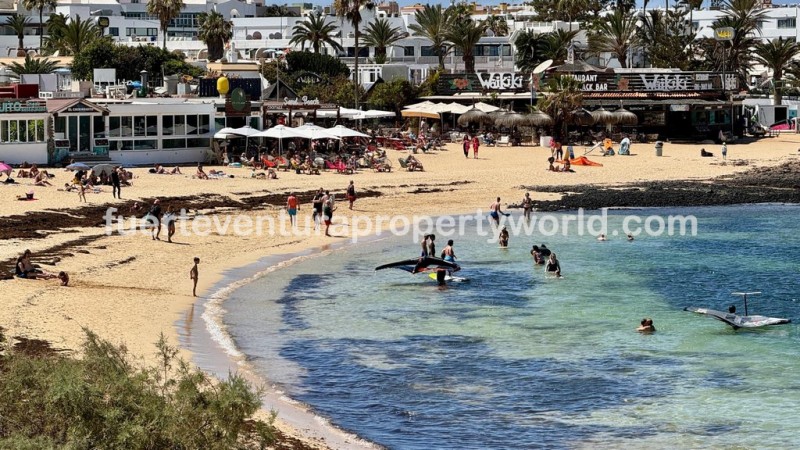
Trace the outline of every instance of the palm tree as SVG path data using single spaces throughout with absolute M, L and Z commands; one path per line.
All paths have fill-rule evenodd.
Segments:
M 364 44 L 375 48 L 375 60 L 377 64 L 385 64 L 387 47 L 391 46 L 405 37 L 399 27 L 391 27 L 389 21 L 383 18 L 380 18 L 375 21 L 367 25 L 365 29 Z
M 507 21 L 501 16 L 489 15 L 485 21 L 486 26 L 488 30 L 492 31 L 494 36 L 504 36 L 508 35 L 509 30 Z
M 783 75 L 785 70 L 788 69 L 794 57 L 800 54 L 800 46 L 793 40 L 778 38 L 765 42 L 760 42 L 755 45 L 753 51 L 755 60 L 759 63 L 770 69 L 773 73 L 772 77 L 774 93 L 774 105 L 782 105 Z
M 515 64 L 523 72 L 532 72 L 536 66 L 546 59 L 544 55 L 546 43 L 545 40 L 545 34 L 541 33 L 537 33 L 533 30 L 524 30 L 518 34 L 514 41 L 516 50 L 515 55 Z
M 747 74 L 752 65 L 752 49 L 758 40 L 756 38 L 761 33 L 761 23 L 766 17 L 767 10 L 761 8 L 761 2 L 757 0 L 727 0 L 724 15 L 712 24 L 713 29 L 729 26 L 734 28 L 735 34 L 729 45 L 728 55 L 722 60 L 727 62 L 728 71 L 737 72 L 741 80 L 746 80 Z M 718 44 L 725 45 L 724 41 Z
M 319 53 L 321 45 L 328 45 L 335 51 L 341 51 L 342 47 L 331 35 L 336 31 L 338 27 L 332 23 L 326 23 L 326 17 L 319 14 L 312 14 L 307 21 L 301 22 L 294 26 L 291 39 L 289 44 L 300 44 L 303 51 L 307 42 L 310 42 L 312 48 L 315 53 Z
M 209 61 L 214 61 L 222 58 L 224 51 L 224 44 L 232 38 L 232 25 L 230 21 L 226 21 L 222 15 L 215 11 L 208 13 L 203 12 L 198 15 L 198 20 L 199 30 L 198 35 L 199 39 L 207 45 Z
M 567 58 L 568 54 L 568 49 L 572 42 L 579 32 L 578 30 L 570 31 L 566 31 L 562 29 L 559 29 L 555 31 L 546 33 L 544 36 L 544 40 L 543 55 L 548 59 L 552 59 L 556 65 L 563 64 Z
M 358 67 L 360 31 L 359 27 L 362 21 L 360 10 L 363 5 L 371 8 L 375 6 L 367 0 L 334 0 L 334 7 L 339 18 L 348 20 L 354 29 L 354 44 L 355 48 L 354 77 L 355 84 L 354 92 L 355 100 L 354 98 L 355 109 L 358 109 L 360 88 Z
M 23 41 L 24 37 L 24 31 L 30 20 L 29 17 L 14 13 L 11 16 L 7 17 L 6 25 L 12 28 L 18 39 L 18 45 L 17 56 L 25 56 L 24 43 Z
M 462 59 L 465 64 L 465 72 L 472 73 L 475 71 L 475 66 L 474 49 L 476 45 L 480 40 L 485 30 L 485 24 L 476 22 L 472 20 L 456 21 L 449 28 L 445 36 L 453 45 L 454 47 L 462 52 Z
M 628 67 L 627 55 L 631 47 L 636 45 L 637 31 L 637 19 L 633 14 L 627 13 L 617 9 L 611 15 L 605 16 L 605 20 L 598 22 L 596 33 L 590 35 L 590 48 L 596 52 L 605 52 L 610 53 L 616 57 L 623 68 Z
M 574 111 L 581 108 L 583 99 L 582 94 L 582 83 L 571 76 L 557 75 L 550 78 L 545 89 L 549 94 L 544 97 L 538 104 L 538 109 L 550 115 L 553 119 L 553 136 L 566 136 L 567 126 L 572 117 Z
M 160 28 L 163 35 L 163 47 L 166 51 L 167 29 L 171 21 L 179 16 L 182 10 L 185 6 L 183 0 L 148 0 L 147 7 L 147 12 L 152 15 L 158 17 L 160 24 Z
M 101 29 L 91 20 L 82 21 L 79 15 L 67 22 L 62 22 L 63 16 L 59 15 L 53 15 L 48 22 L 48 26 L 49 34 L 44 42 L 45 47 L 53 51 L 58 51 L 61 56 L 75 55 L 95 41 L 99 39 L 108 38 L 101 36 Z
M 558 9 L 562 11 L 567 15 L 569 24 L 569 29 L 568 31 L 572 32 L 572 23 L 573 19 L 577 18 L 589 8 L 589 2 L 586 0 L 557 0 Z
M 39 31 L 40 41 L 39 45 L 40 49 L 40 53 L 43 45 L 43 30 L 44 26 L 43 19 L 43 9 L 54 9 L 57 5 L 57 0 L 22 0 L 23 6 L 28 10 L 38 10 L 39 16 Z
M 409 29 L 416 35 L 427 38 L 431 42 L 433 51 L 437 55 L 439 62 L 439 70 L 444 71 L 444 59 L 448 52 L 450 47 L 445 36 L 450 22 L 448 10 L 442 8 L 441 4 L 436 4 L 434 7 L 427 3 L 424 8 L 415 12 L 415 23 L 410 25 Z
M 18 77 L 24 74 L 46 74 L 51 73 L 60 67 L 56 61 L 49 60 L 48 58 L 33 58 L 29 55 L 26 55 L 24 63 L 20 64 L 19 62 L 13 62 L 9 64 L 3 63 L 8 69 Z

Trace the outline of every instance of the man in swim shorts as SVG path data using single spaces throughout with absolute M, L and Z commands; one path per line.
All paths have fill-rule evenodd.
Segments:
M 499 225 L 500 218 L 500 214 L 504 214 L 501 210 L 500 197 L 497 197 L 496 202 L 491 205 L 490 208 L 490 215 L 494 221 L 496 225 Z
M 294 227 L 296 226 L 296 216 L 298 208 L 298 200 L 294 193 L 290 193 L 289 197 L 287 199 L 287 212 L 289 216 L 290 220 L 290 224 Z

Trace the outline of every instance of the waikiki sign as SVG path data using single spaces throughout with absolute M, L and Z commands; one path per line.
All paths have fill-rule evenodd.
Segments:
M 523 77 L 514 73 L 475 73 L 483 89 L 500 90 L 522 90 L 524 81 Z

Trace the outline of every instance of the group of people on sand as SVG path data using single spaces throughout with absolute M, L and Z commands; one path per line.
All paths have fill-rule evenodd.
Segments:
M 564 159 L 562 166 L 555 165 L 556 158 L 552 156 L 548 158 L 549 167 L 548 165 L 548 171 L 557 172 L 563 172 L 574 173 L 574 169 L 571 169 L 571 164 L 570 159 Z
M 207 173 L 205 171 L 201 163 L 197 163 L 196 174 L 192 177 L 194 178 L 206 180 L 210 179 L 210 177 L 220 177 L 225 175 L 223 171 L 219 171 L 212 169 Z
M 34 185 L 37 186 L 44 186 L 42 187 L 52 186 L 52 183 L 48 180 L 56 175 L 48 173 L 46 170 L 39 170 L 36 164 L 33 164 L 29 170 L 21 169 L 18 171 L 16 177 L 19 178 L 27 178 L 32 179 Z
M 69 283 L 69 276 L 66 272 L 61 271 L 57 274 L 48 272 L 33 264 L 31 260 L 32 254 L 30 250 L 26 249 L 21 256 L 17 258 L 15 266 L 15 276 L 24 279 L 43 279 L 47 280 L 52 279 L 56 279 L 60 280 L 62 286 L 67 286 Z
M 176 231 L 176 221 L 178 217 L 173 211 L 172 206 L 168 207 L 166 212 L 163 211 L 160 200 L 156 198 L 144 217 L 146 227 L 150 228 L 152 240 L 160 240 L 161 228 L 162 224 L 166 226 L 168 242 L 172 244 L 172 238 Z M 142 208 L 136 203 L 134 207 L 135 212 L 139 212 Z
M 333 212 L 337 210 L 335 195 L 323 188 L 319 188 L 312 199 L 312 218 L 315 229 L 325 224 L 325 236 L 331 236 L 329 232 L 332 222 Z M 291 225 L 295 227 L 297 223 L 296 218 L 300 205 L 298 198 L 293 192 L 287 197 L 286 210 L 289 216 Z M 357 197 L 354 181 L 350 180 L 349 184 L 346 190 L 346 195 L 349 205 L 349 209 L 352 210 Z
M 478 160 L 478 155 L 480 144 L 480 140 L 477 134 L 470 136 L 469 134 L 465 134 L 462 145 L 465 158 L 469 158 L 469 152 L 471 147 L 473 151 L 473 158 Z

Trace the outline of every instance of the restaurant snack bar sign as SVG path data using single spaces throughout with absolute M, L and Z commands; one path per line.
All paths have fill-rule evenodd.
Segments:
M 682 92 L 738 90 L 738 79 L 735 74 L 723 74 L 712 72 L 656 72 L 638 73 L 632 72 L 616 73 L 612 71 L 603 72 L 560 73 L 561 76 L 574 78 L 581 83 L 581 90 L 585 92 L 612 92 L 617 91 L 626 92 L 630 91 L 641 92 Z M 440 74 L 436 90 L 438 95 L 450 95 L 469 92 L 489 93 L 494 92 L 530 92 L 530 74 L 522 73 L 489 73 L 455 74 Z M 548 79 L 559 73 L 550 72 L 542 75 L 541 86 L 545 85 Z

